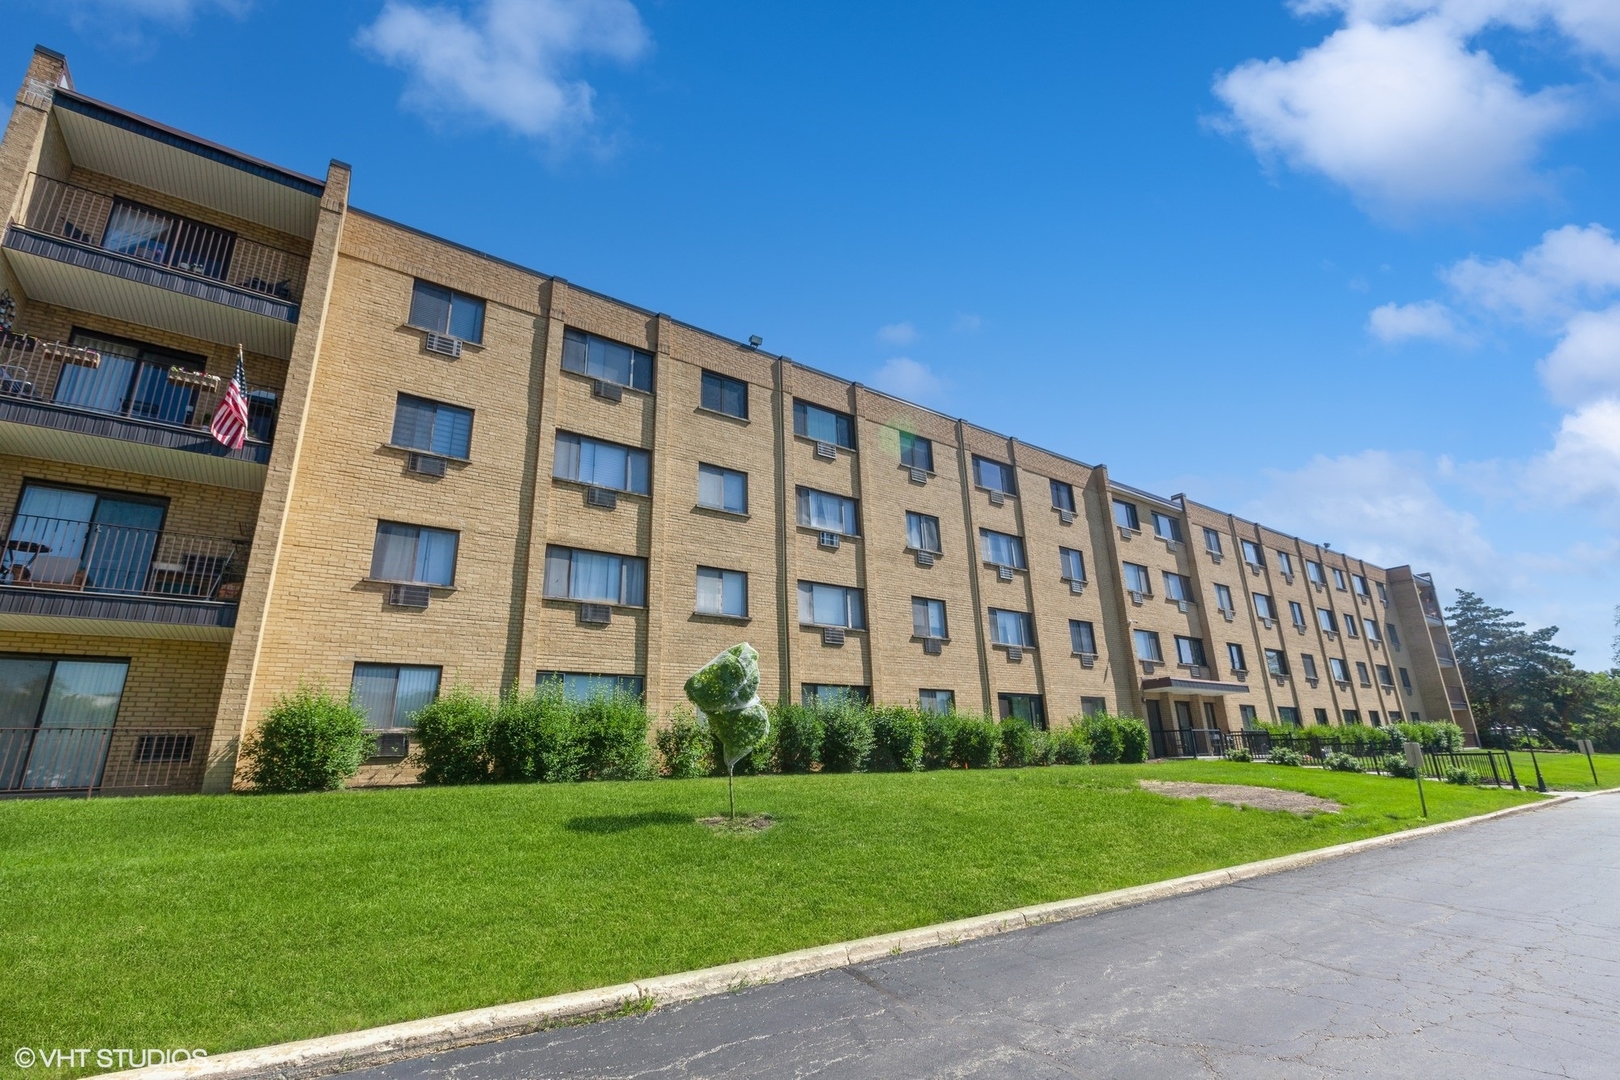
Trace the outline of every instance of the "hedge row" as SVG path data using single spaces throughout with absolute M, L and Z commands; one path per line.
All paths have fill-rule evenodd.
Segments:
M 1297 727 L 1278 724 L 1260 724 L 1261 729 L 1271 734 L 1305 742 L 1309 745 L 1313 756 L 1320 756 L 1323 746 L 1336 742 L 1341 747 L 1368 755 L 1394 750 L 1396 739 L 1420 742 L 1426 751 L 1435 752 L 1462 750 L 1464 746 L 1464 733 L 1457 724 L 1449 722 L 1403 722 L 1383 727 L 1358 725 Z

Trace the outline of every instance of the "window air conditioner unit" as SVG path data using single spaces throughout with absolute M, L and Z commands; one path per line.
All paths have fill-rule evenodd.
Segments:
M 1086 583 L 1084 579 L 1070 579 L 1069 584 L 1072 595 L 1081 595 L 1084 591 Z
M 928 475 L 926 471 L 920 468 L 914 468 L 909 469 L 909 477 L 911 482 L 921 485 L 925 485 L 928 479 Z
M 424 609 L 429 606 L 431 595 L 429 587 L 424 585 L 394 584 L 388 587 L 387 602 L 390 606 L 417 609 Z
M 1065 525 L 1072 525 L 1075 519 L 1075 512 L 1064 509 L 1059 509 L 1058 514 L 1060 522 Z
M 1319 683 L 1319 679 L 1315 678 L 1307 678 L 1306 681 L 1311 688 L 1316 688 Z
M 1278 687 L 1282 687 L 1286 686 L 1288 676 L 1280 674 L 1274 674 L 1274 678 Z
M 1312 583 L 1316 590 L 1321 591 L 1325 591 L 1325 583 L 1321 581 L 1313 581 Z
M 404 732 L 378 732 L 376 736 L 376 746 L 373 757 L 377 758 L 398 759 L 405 759 L 409 753 L 409 735 Z
M 1023 656 L 1023 648 L 1020 646 L 1008 646 L 1006 651 L 1008 662 L 1021 663 Z
M 406 468 L 408 472 L 426 476 L 441 477 L 446 475 L 447 460 L 444 458 L 433 455 L 413 452 L 407 455 Z
M 1275 622 L 1270 618 L 1263 618 L 1261 620 L 1265 629 L 1269 630 L 1273 628 Z
M 1082 652 L 1078 654 L 1082 668 L 1089 668 L 1094 667 L 1097 657 L 1096 653 Z
M 1173 552 L 1177 551 L 1179 547 L 1179 542 L 1168 538 L 1161 538 L 1163 541 L 1168 551 Z
M 1189 601 L 1184 600 L 1176 601 L 1179 613 L 1187 613 L 1189 610 Z
M 818 536 L 818 544 L 823 548 L 830 550 L 838 550 L 841 544 L 841 539 L 838 533 L 827 531 L 821 531 Z
M 825 646 L 841 646 L 845 644 L 846 636 L 845 627 L 822 627 L 822 641 Z
M 926 655 L 938 656 L 942 654 L 942 639 L 936 638 L 928 638 L 923 640 L 923 650 Z
M 1337 636 L 1337 632 L 1333 630 L 1325 630 L 1324 633 L 1328 640 L 1335 640 Z
M 1224 619 L 1229 622 L 1233 621 L 1235 617 L 1235 611 L 1231 609 L 1220 609 L 1220 612 Z
M 1223 556 L 1220 552 L 1210 551 L 1208 553 L 1211 559 L 1215 564 L 1219 564 L 1222 560 Z
M 1140 662 L 1145 674 L 1151 675 L 1154 671 L 1157 665 L 1157 661 L 1147 660 L 1141 660 Z
M 1014 572 L 1011 566 L 1002 565 L 997 568 L 998 581 L 1009 582 L 1014 579 Z
M 453 358 L 459 358 L 462 354 L 462 341 L 453 337 L 429 332 L 425 334 L 424 344 L 427 351 Z
M 1208 677 L 1208 670 L 1204 666 L 1196 665 L 1189 665 L 1189 674 L 1191 678 L 1202 679 Z
M 1291 573 L 1284 573 L 1283 576 L 1286 583 L 1291 585 L 1294 580 L 1294 575 Z
M 594 396 L 610 402 L 621 402 L 624 389 L 619 384 L 595 378 L 592 382 L 592 392 Z
M 1248 567 L 1252 574 L 1258 576 L 1262 570 L 1258 563 L 1248 563 Z
M 915 559 L 917 567 L 926 568 L 931 568 L 935 562 L 935 557 L 934 553 L 919 550 L 915 552 Z
M 1126 526 L 1118 526 L 1120 538 L 1127 541 L 1131 540 L 1133 535 L 1133 530 Z
M 1129 591 L 1130 598 L 1133 605 L 1140 606 L 1144 603 L 1144 594 L 1138 591 Z
M 989 493 L 989 501 L 992 506 L 1003 506 L 1005 502 L 1005 497 L 1004 493 L 998 490 L 991 490 Z
M 579 606 L 579 620 L 582 624 L 603 626 L 611 624 L 612 618 L 612 611 L 610 605 L 597 603 L 584 603 Z
M 831 443 L 819 441 L 815 443 L 815 455 L 819 458 L 831 461 L 837 459 L 838 453 L 837 447 Z
M 585 501 L 588 506 L 611 510 L 616 508 L 617 502 L 617 493 L 611 490 L 595 486 L 591 486 L 586 488 Z

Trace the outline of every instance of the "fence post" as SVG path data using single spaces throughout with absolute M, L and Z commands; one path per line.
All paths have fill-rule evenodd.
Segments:
M 1421 745 L 1414 741 L 1405 741 L 1404 750 L 1407 762 L 1414 770 L 1416 778 L 1422 816 L 1427 819 L 1426 801 L 1422 783 L 1423 753 Z
M 1537 790 L 1541 793 L 1548 793 L 1549 790 L 1540 770 L 1533 743 L 1527 743 L 1529 751 L 1535 771 L 1537 784 Z
M 1583 738 L 1578 741 L 1578 745 L 1587 758 L 1595 786 L 1600 786 L 1595 769 L 1595 764 L 1593 760 L 1593 745 L 1591 739 Z

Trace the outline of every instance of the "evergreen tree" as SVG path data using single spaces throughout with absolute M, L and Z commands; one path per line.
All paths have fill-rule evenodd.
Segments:
M 1469 694 L 1476 726 L 1481 729 L 1499 725 L 1530 728 L 1557 742 L 1565 741 L 1572 724 L 1584 719 L 1595 693 L 1589 674 L 1576 669 L 1569 658 L 1574 652 L 1552 643 L 1559 630 L 1556 626 L 1527 631 L 1525 622 L 1512 621 L 1512 611 L 1488 606 L 1478 595 L 1459 589 L 1457 602 L 1447 610 L 1456 658 Z

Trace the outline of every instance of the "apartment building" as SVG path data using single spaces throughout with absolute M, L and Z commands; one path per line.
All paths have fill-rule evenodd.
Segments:
M 1028 444 L 348 206 L 349 167 L 334 160 L 323 177 L 301 176 L 79 94 L 61 55 L 36 49 L 0 149 L 0 193 L 9 216 L 0 254 L 0 489 L 11 512 L 0 562 L 0 791 L 229 790 L 238 780 L 238 746 L 276 697 L 306 682 L 353 690 L 382 738 L 367 781 L 406 779 L 411 713 L 453 683 L 491 692 L 559 675 L 572 693 L 626 686 L 660 712 L 678 703 L 688 673 L 744 638 L 761 652 L 764 697 L 789 701 L 842 692 L 1057 724 L 1099 709 L 1146 716 L 1162 755 L 1207 752 L 1211 733 L 1262 720 L 1325 725 L 1450 718 L 1473 730 L 1432 579 L 1407 567 L 1383 568 L 1177 496 L 1162 497 L 1115 482 L 1106 470 Z M 235 392 L 247 431 L 236 449 L 210 432 Z

